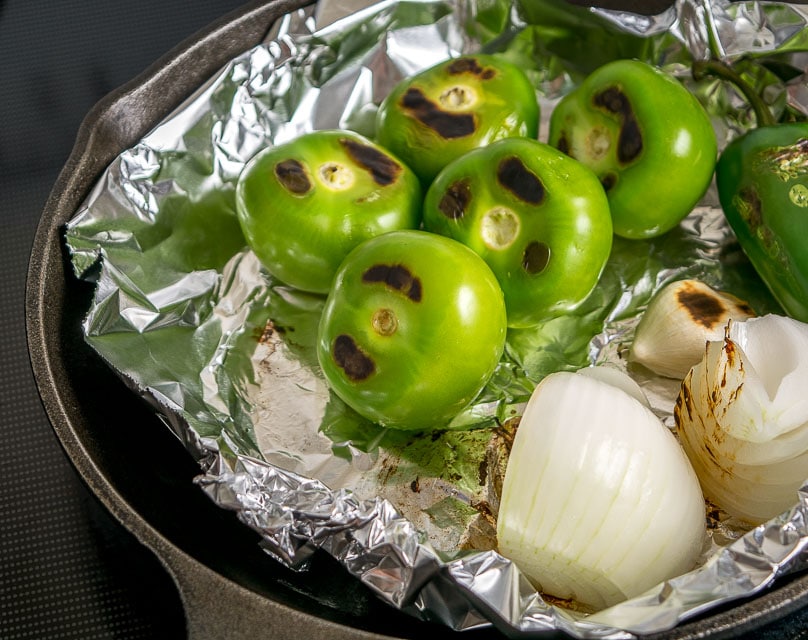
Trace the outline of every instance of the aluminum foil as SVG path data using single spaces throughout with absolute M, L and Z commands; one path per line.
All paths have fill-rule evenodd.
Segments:
M 709 109 L 722 145 L 751 126 L 754 120 L 732 88 L 715 79 L 692 80 L 689 71 L 691 60 L 714 57 L 732 60 L 775 110 L 804 120 L 807 113 L 808 10 L 795 4 L 681 0 L 661 14 L 649 16 L 533 0 L 523 6 L 503 0 L 326 0 L 290 13 L 272 27 L 267 41 L 234 59 L 136 145 L 114 161 L 65 229 L 75 275 L 98 282 L 84 325 L 86 340 L 135 391 L 150 401 L 200 464 L 199 487 L 261 535 L 265 550 L 290 567 L 304 570 L 315 549 L 324 549 L 392 606 L 460 630 L 492 625 L 510 637 L 562 630 L 576 638 L 627 638 L 660 631 L 737 598 L 751 596 L 784 575 L 804 569 L 808 493 L 795 494 L 795 508 L 749 533 L 728 522 L 713 523 L 709 548 L 695 570 L 628 601 L 588 616 L 541 596 L 508 560 L 496 553 L 495 520 L 509 442 L 522 407 L 538 380 L 552 371 L 604 363 L 622 367 L 642 383 L 658 415 L 669 424 L 678 385 L 626 363 L 624 356 L 641 312 L 654 293 L 671 280 L 693 276 L 748 300 L 759 313 L 779 310 L 735 243 L 711 190 L 681 226 L 655 241 L 617 241 L 599 287 L 578 311 L 533 330 L 510 331 L 506 353 L 493 379 L 472 407 L 433 438 L 385 431 L 364 421 L 330 393 L 315 362 L 314 337 L 323 299 L 275 283 L 245 246 L 235 215 L 233 188 L 242 166 L 260 149 L 315 129 L 348 128 L 373 137 L 376 106 L 399 79 L 454 55 L 477 51 L 498 52 L 521 64 L 536 83 L 543 111 L 542 138 L 553 103 L 591 70 L 614 57 L 638 57 L 678 75 Z

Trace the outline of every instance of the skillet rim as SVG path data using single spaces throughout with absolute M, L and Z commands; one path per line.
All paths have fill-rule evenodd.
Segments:
M 338 638 L 391 638 L 307 614 L 271 600 L 215 572 L 175 545 L 128 503 L 78 433 L 75 426 L 82 418 L 81 405 L 70 391 L 59 332 L 53 331 L 66 304 L 65 278 L 73 275 L 66 272 L 61 230 L 109 163 L 121 152 L 137 141 L 231 58 L 262 40 L 275 18 L 293 9 L 310 4 L 309 0 L 273 0 L 249 3 L 223 17 L 175 46 L 140 74 L 99 101 L 81 122 L 72 151 L 46 202 L 35 233 L 26 279 L 25 311 L 26 331 L 30 360 L 41 401 L 59 442 L 84 482 L 110 513 L 164 564 L 181 591 L 191 636 L 205 638 L 223 621 L 212 619 L 223 614 L 216 603 L 249 604 L 248 611 L 277 627 L 276 617 L 286 615 L 290 621 L 283 625 L 296 638 L 304 625 Z M 644 637 L 656 640 L 687 640 L 706 637 L 720 638 L 754 630 L 791 613 L 808 604 L 808 574 L 779 583 L 764 593 L 659 634 Z M 237 621 L 231 621 L 227 632 L 235 633 Z M 255 637 L 254 626 L 248 637 Z

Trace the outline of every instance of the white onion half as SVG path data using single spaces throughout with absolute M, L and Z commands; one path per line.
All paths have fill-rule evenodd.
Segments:
M 808 325 L 784 316 L 768 315 L 740 322 L 729 321 L 724 340 L 708 343 L 702 361 L 693 368 L 684 379 L 675 410 L 675 416 L 681 442 L 699 477 L 706 497 L 728 514 L 752 524 L 759 524 L 781 513 L 798 502 L 797 490 L 808 477 Z
M 575 601 L 590 609 L 599 610 L 636 595 L 693 567 L 705 541 L 705 507 L 698 480 L 674 436 L 639 399 L 624 390 L 632 385 L 614 385 L 597 376 L 560 372 L 546 377 L 534 390 L 519 424 L 507 466 L 497 524 L 499 551 L 512 560 L 542 593 Z

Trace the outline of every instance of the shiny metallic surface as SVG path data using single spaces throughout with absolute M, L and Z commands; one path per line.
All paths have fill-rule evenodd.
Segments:
M 262 342 L 253 357 L 232 369 L 226 358 L 241 344 L 245 327 L 263 327 L 258 310 L 274 296 L 294 297 L 294 292 L 270 285 L 250 252 L 238 251 L 218 268 L 170 269 L 145 276 L 108 256 L 138 256 L 149 249 L 119 221 L 129 218 L 153 226 L 163 203 L 201 185 L 196 167 L 204 167 L 200 196 L 231 185 L 244 163 L 263 145 L 285 140 L 311 128 L 348 127 L 372 134 L 372 107 L 402 75 L 479 46 L 463 27 L 477 3 L 434 1 L 409 14 L 393 2 L 350 4 L 325 2 L 299 10 L 290 3 L 269 3 L 205 37 L 232 43 L 229 51 L 200 66 L 196 44 L 119 98 L 126 107 L 144 91 L 160 96 L 162 74 L 194 67 L 194 76 L 183 76 L 187 92 L 142 122 L 128 121 L 123 134 L 99 141 L 99 125 L 114 121 L 115 99 L 90 116 L 85 142 L 57 185 L 40 229 L 32 265 L 29 322 L 33 356 L 46 406 L 66 446 L 86 467 L 91 482 L 125 518 L 133 517 L 89 461 L 71 420 L 81 418 L 64 394 L 58 360 L 60 345 L 47 333 L 48 317 L 65 304 L 58 254 L 53 254 L 65 222 L 72 269 L 97 285 L 84 325 L 88 341 L 134 390 L 155 406 L 203 471 L 196 481 L 212 499 L 261 534 L 269 554 L 291 566 L 304 569 L 316 551 L 325 551 L 391 606 L 457 630 L 493 627 L 510 635 L 563 631 L 575 637 L 630 638 L 635 633 L 707 633 L 734 625 L 732 614 L 668 630 L 679 622 L 767 588 L 774 579 L 804 569 L 805 503 L 708 558 L 696 571 L 666 583 L 650 594 L 585 618 L 543 601 L 510 563 L 491 550 L 452 554 L 470 521 L 454 520 L 463 531 L 428 530 L 429 517 L 415 526 L 412 520 L 448 496 L 472 502 L 462 487 L 435 483 L 431 502 L 403 505 L 379 478 L 378 459 L 353 449 L 348 460 L 329 457 L 331 443 L 318 433 L 328 402 L 327 390 L 282 342 Z M 723 280 L 726 275 L 722 261 L 730 240 L 709 195 L 666 251 L 681 253 L 680 262 L 651 264 L 637 280 L 625 281 L 615 272 L 603 330 L 591 340 L 588 351 L 591 362 L 618 361 L 645 298 L 668 280 L 691 273 Z M 730 15 L 727 5 L 682 2 L 658 17 L 595 11 L 617 29 L 661 38 L 669 65 L 681 64 L 689 48 L 698 56 L 712 41 L 704 35 L 717 24 L 725 42 L 754 42 L 770 48 L 792 41 L 794 33 L 761 12 Z M 184 355 L 143 339 L 142 346 L 159 366 L 147 372 L 127 341 L 116 347 L 109 336 L 124 334 L 140 337 L 167 328 L 194 331 L 204 327 L 206 360 L 186 377 L 166 376 L 162 365 Z M 274 414 L 265 433 L 254 407 L 274 411 L 277 395 L 292 401 L 285 411 L 300 420 L 298 406 L 310 411 L 293 439 L 280 442 L 290 415 Z M 763 607 L 763 614 L 796 606 L 805 596 L 801 580 L 788 584 L 795 591 Z M 142 535 L 164 551 L 168 565 L 192 566 L 144 526 Z M 544 76 L 545 99 L 549 105 L 570 79 Z M 654 393 L 659 413 L 666 413 L 671 389 L 662 384 Z M 503 402 L 480 403 L 477 414 L 485 419 L 503 410 Z M 355 49 L 341 58 L 338 45 L 347 33 Z M 216 583 L 203 567 L 193 567 L 191 574 Z M 198 583 L 186 586 L 185 594 L 201 593 Z M 735 616 L 756 619 L 743 605 Z M 285 381 L 298 391 L 277 390 Z M 523 27 L 514 13 L 512 29 Z M 519 402 L 504 404 L 518 413 Z M 703 7 L 716 7 L 706 19 Z M 192 615 L 206 615 L 191 605 Z

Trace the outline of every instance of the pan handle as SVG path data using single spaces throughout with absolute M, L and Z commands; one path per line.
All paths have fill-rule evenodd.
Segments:
M 388 637 L 348 627 L 304 613 L 286 605 L 271 600 L 238 584 L 214 571 L 164 540 L 158 539 L 150 546 L 169 573 L 178 588 L 185 612 L 187 636 L 188 640 L 299 640 L 303 638 L 328 638 L 332 640 L 390 640 Z

